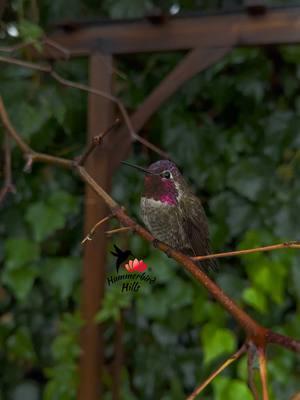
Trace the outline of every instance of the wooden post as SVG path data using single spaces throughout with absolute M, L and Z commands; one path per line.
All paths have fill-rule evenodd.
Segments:
M 78 400 L 100 400 L 102 391 L 101 375 L 103 371 L 104 357 L 104 346 L 101 328 L 94 321 L 95 314 L 99 310 L 104 294 L 106 270 L 106 248 L 105 225 L 103 225 L 94 236 L 92 241 L 85 244 L 84 251 L 82 301 L 82 314 L 85 324 L 82 330 L 81 341 L 82 353 L 80 363 L 80 376 Z M 88 141 L 112 124 L 114 104 L 98 95 L 89 94 L 88 121 Z M 106 190 L 110 191 L 111 181 L 111 172 L 108 144 L 110 139 L 108 135 L 102 146 L 96 149 L 88 159 L 86 166 L 88 171 L 96 181 L 100 185 Z M 97 89 L 110 93 L 112 85 L 112 56 L 97 53 L 90 56 L 90 85 Z M 86 234 L 96 222 L 108 214 L 108 209 L 98 196 L 88 187 L 86 187 L 85 200 L 85 218 L 84 229 Z

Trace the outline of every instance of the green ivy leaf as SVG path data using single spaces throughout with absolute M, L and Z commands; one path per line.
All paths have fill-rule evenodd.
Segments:
M 28 329 L 24 327 L 21 327 L 13 334 L 9 337 L 7 341 L 7 345 L 11 359 L 15 360 L 24 361 L 31 363 L 34 363 L 36 360 L 36 355 L 34 351 L 32 342 L 31 335 Z
M 254 400 L 250 390 L 245 382 L 237 379 L 230 379 L 226 377 L 219 376 L 213 381 L 213 385 L 215 396 L 215 400 L 235 400 L 239 399 L 248 400 Z
M 8 239 L 5 245 L 5 268 L 2 275 L 2 280 L 12 291 L 17 298 L 21 301 L 25 299 L 29 293 L 33 285 L 35 279 L 39 274 L 37 267 L 33 265 L 36 261 L 38 259 L 40 250 L 38 245 L 26 239 L 20 238 Z
M 234 334 L 230 330 L 225 328 L 221 328 L 211 323 L 207 323 L 202 329 L 200 333 L 201 339 L 203 345 L 204 357 L 204 363 L 207 364 L 218 357 L 222 354 L 230 353 L 233 352 L 236 346 L 236 340 Z
M 32 263 L 37 260 L 40 254 L 40 249 L 38 244 L 23 238 L 13 238 L 7 240 L 5 244 L 5 253 L 6 269 L 10 269 L 10 270 L 18 268 L 28 264 Z
M 34 236 L 37 241 L 41 241 L 48 237 L 50 234 L 63 227 L 65 223 L 65 219 L 59 208 L 55 208 L 41 202 L 30 205 L 26 213 L 25 217 L 27 221 L 30 225 L 33 231 Z
M 41 38 L 43 34 L 43 32 L 42 28 L 38 25 L 28 20 L 22 19 L 19 23 L 19 28 L 20 36 L 26 41 L 31 41 L 35 40 L 35 41 Z
M 75 285 L 78 281 L 80 277 L 81 265 L 81 259 L 76 257 L 68 257 L 64 258 L 55 257 L 49 258 L 41 265 L 41 269 L 43 269 L 43 276 L 47 283 L 56 289 L 58 293 L 61 300 L 67 299 L 72 293 Z
M 42 128 L 47 121 L 50 115 L 50 113 L 48 109 L 44 107 L 39 107 L 38 111 L 33 105 L 32 106 L 29 102 L 21 101 L 16 104 L 14 104 L 10 113 L 10 114 L 14 116 L 14 120 L 16 121 L 16 127 L 22 134 L 25 139 L 29 139 L 33 135 L 40 132 Z
M 119 319 L 121 309 L 129 306 L 131 302 L 131 298 L 130 293 L 125 292 L 121 292 L 120 288 L 116 286 L 115 288 L 111 288 L 107 290 L 103 302 L 101 309 L 98 312 L 95 317 L 95 322 L 103 322 L 111 319 L 115 321 Z
M 61 363 L 52 368 L 48 368 L 46 371 L 47 375 L 50 379 L 47 384 L 44 393 L 43 400 L 56 400 L 60 399 L 67 400 L 73 400 L 76 398 L 76 394 L 79 380 L 78 373 L 78 367 L 75 363 L 71 363 L 65 362 L 66 363 Z
M 28 266 L 23 266 L 23 267 L 5 270 L 2 277 L 3 281 L 13 292 L 16 297 L 21 301 L 25 299 L 31 290 L 35 280 L 39 273 L 36 267 Z
M 78 211 L 78 199 L 73 196 L 67 192 L 62 190 L 57 190 L 49 196 L 48 200 L 48 204 L 52 207 L 59 208 L 60 211 L 62 215 L 66 216 L 70 214 L 74 213 Z
M 246 288 L 243 292 L 242 297 L 246 303 L 262 313 L 266 312 L 267 308 L 267 301 L 265 296 L 263 292 L 262 292 L 258 289 L 254 287 L 250 288 Z
M 275 302 L 279 304 L 283 301 L 284 293 L 284 285 L 287 274 L 286 266 L 279 262 L 271 259 L 268 259 L 266 255 L 261 255 L 261 260 L 255 265 L 251 263 L 251 265 L 247 266 L 247 272 L 253 284 L 262 291 L 270 296 Z M 273 279 L 275 275 L 276 279 Z
M 254 399 L 246 383 L 236 379 L 234 379 L 230 381 L 230 382 L 226 387 L 223 393 L 224 399 L 229 400 L 243 399 L 244 400 L 250 400 Z
M 42 241 L 57 230 L 64 227 L 67 217 L 78 210 L 78 205 L 74 197 L 66 192 L 61 190 L 53 193 L 49 196 L 46 202 L 38 202 L 33 204 L 28 207 L 25 217 L 27 221 L 30 225 L 33 231 L 34 236 L 37 241 Z

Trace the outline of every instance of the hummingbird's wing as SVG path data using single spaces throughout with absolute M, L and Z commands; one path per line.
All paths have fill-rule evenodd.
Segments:
M 189 194 L 188 196 L 184 196 L 180 203 L 180 207 L 183 208 L 183 212 L 184 228 L 186 230 L 190 243 L 193 255 L 194 256 L 207 255 L 211 253 L 211 248 L 209 234 L 209 230 L 207 218 L 204 210 L 200 200 L 196 196 Z M 206 268 L 204 269 L 217 270 L 217 265 L 215 259 L 209 259 L 207 260 L 199 261 L 199 266 Z
M 114 247 L 117 254 L 121 254 L 124 252 L 115 244 L 114 243 Z

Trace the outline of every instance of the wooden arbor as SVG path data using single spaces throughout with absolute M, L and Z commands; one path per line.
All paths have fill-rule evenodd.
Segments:
M 62 24 L 49 36 L 55 41 L 70 50 L 71 57 L 86 56 L 90 58 L 90 86 L 112 96 L 112 59 L 114 55 L 144 52 L 186 50 L 188 52 L 178 64 L 158 85 L 131 116 L 132 127 L 137 132 L 164 102 L 185 82 L 195 75 L 219 60 L 233 48 L 239 46 L 258 46 L 300 43 L 300 8 L 270 9 L 249 7 L 249 13 L 207 16 L 194 15 L 189 17 L 152 18 L 128 21 L 97 22 L 93 21 L 84 23 L 70 22 Z M 94 240 L 84 248 L 83 316 L 86 322 L 82 337 L 82 348 L 83 352 L 80 367 L 80 381 L 79 400 L 99 400 L 101 391 L 101 381 L 100 377 L 104 355 L 101 331 L 94 322 L 94 316 L 100 306 L 104 294 L 106 241 L 103 228 L 95 236 Z M 135 135 L 131 135 L 123 125 L 116 134 L 108 136 L 104 145 L 89 158 L 87 167 L 89 171 L 103 188 L 109 190 L 112 176 L 119 163 L 128 153 Z M 90 93 L 88 122 L 89 128 L 89 139 L 111 124 L 114 111 L 114 103 L 102 97 Z M 85 227 L 86 231 L 98 220 L 107 215 L 107 209 L 87 187 L 85 205 Z M 53 58 L 59 58 L 62 54 L 52 48 L 48 55 Z M 117 389 L 113 394 L 116 400 L 118 396 Z

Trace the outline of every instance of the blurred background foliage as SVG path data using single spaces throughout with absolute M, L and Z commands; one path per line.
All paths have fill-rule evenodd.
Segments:
M 300 86 L 300 46 L 260 48 L 237 49 L 213 67 L 191 80 L 161 108 L 143 130 L 143 135 L 169 152 L 202 200 L 209 217 L 213 247 L 217 252 L 299 239 L 300 173 Z M 9 197 L 1 207 L 0 242 L 1 283 L 0 290 L 0 400 L 75 400 L 78 381 L 77 364 L 80 353 L 78 335 L 82 322 L 79 312 L 80 297 L 83 185 L 68 172 L 45 165 L 36 164 L 29 175 L 22 171 L 24 161 L 18 149 L 13 146 L 13 165 L 17 194 Z M 144 285 L 141 292 L 120 296 L 120 291 L 108 288 L 103 308 L 95 318 L 105 324 L 107 371 L 104 377 L 106 400 L 111 399 L 112 380 L 108 371 L 114 352 L 113 342 L 115 323 L 121 315 L 125 322 L 124 346 L 125 358 L 122 373 L 122 400 L 150 399 L 181 400 L 223 360 L 236 349 L 243 339 L 243 333 L 222 308 L 208 296 L 205 290 L 183 273 L 178 265 L 137 237 L 129 235 L 112 240 L 122 247 L 129 247 L 135 255 L 146 260 L 157 280 L 154 286 Z M 77 90 L 63 88 L 47 76 L 15 66 L 0 64 L 0 89 L 13 123 L 23 136 L 35 149 L 60 156 L 73 157 L 80 153 L 85 143 L 87 95 Z M 214 277 L 221 287 L 262 324 L 294 337 L 300 337 L 300 283 L 299 254 L 290 250 L 220 260 L 220 272 Z M 105 0 L 101 5 L 95 0 L 20 1 L 13 0 L 4 13 L 0 34 L 3 45 L 39 38 L 52 24 L 65 18 L 100 16 L 117 18 L 142 16 L 156 6 L 155 1 Z M 182 57 L 181 53 L 122 56 L 117 59 L 117 67 L 126 77 L 116 77 L 116 91 L 129 110 L 133 110 Z M 299 390 L 300 360 L 292 353 L 272 346 L 268 352 L 271 399 L 288 399 Z M 246 384 L 246 360 L 242 359 L 226 370 L 205 392 L 204 399 L 231 400 L 252 398 Z M 133 170 L 121 167 L 114 178 L 113 195 L 138 219 L 138 201 L 142 186 L 142 177 Z M 225 1 L 183 0 L 159 2 L 160 6 L 171 11 L 210 11 L 239 7 L 243 1 Z M 88 82 L 87 59 L 56 63 L 56 67 L 64 77 L 80 82 Z M 131 159 L 144 166 L 156 160 L 156 155 L 135 144 Z M 109 258 L 107 271 L 111 271 L 113 260 Z M 25 50 L 21 55 L 25 58 L 29 57 Z

